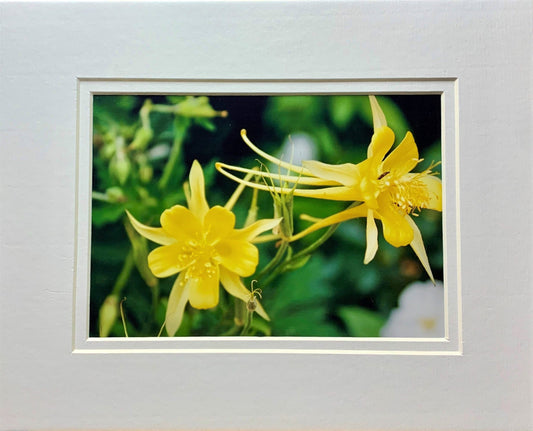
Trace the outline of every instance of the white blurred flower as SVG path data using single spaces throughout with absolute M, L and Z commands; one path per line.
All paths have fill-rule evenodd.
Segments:
M 401 294 L 399 298 L 399 306 L 392 311 L 388 320 L 381 330 L 380 335 L 383 337 L 423 337 L 427 338 L 438 337 L 444 337 L 444 291 L 442 282 L 437 281 L 435 286 L 431 281 L 425 282 L 415 282 L 407 286 Z
M 317 147 L 312 137 L 305 133 L 300 132 L 291 135 L 284 141 L 279 154 L 280 159 L 288 161 L 294 165 L 300 165 L 303 161 L 316 159 L 317 155 Z

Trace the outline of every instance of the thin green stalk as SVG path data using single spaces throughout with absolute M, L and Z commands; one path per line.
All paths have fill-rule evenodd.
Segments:
M 120 312 L 123 325 L 124 332 L 126 337 L 129 337 L 127 330 L 126 322 L 123 307 L 123 303 L 126 299 L 126 297 L 124 297 L 121 301 L 119 306 L 120 308 Z
M 185 138 L 186 132 L 190 123 L 188 119 L 179 118 L 177 117 L 174 122 L 175 131 L 175 135 L 173 145 L 170 153 L 169 158 L 163 170 L 163 172 L 158 184 L 159 188 L 164 190 L 167 186 L 173 172 L 176 164 L 179 159 L 181 152 L 182 146 Z
M 291 258 L 291 259 L 286 262 L 284 262 L 282 266 L 285 266 L 302 257 L 311 253 L 321 246 L 327 239 L 329 239 L 338 227 L 340 223 L 330 226 L 326 231 L 319 239 L 309 246 L 295 254 Z
M 131 248 L 130 248 L 120 273 L 116 280 L 111 293 L 112 294 L 119 296 L 122 290 L 128 281 L 132 271 L 134 267 L 134 261 L 133 252 Z
M 109 203 L 111 200 L 107 194 L 95 191 L 92 192 L 92 197 L 93 199 Z
M 252 323 L 253 317 L 253 311 L 247 310 L 247 314 L 245 323 L 242 330 L 240 334 L 240 336 L 245 336 L 250 328 Z
M 325 241 L 331 237 L 331 236 L 336 230 L 341 223 L 337 223 L 330 226 L 324 234 L 316 241 L 307 247 L 295 254 L 291 256 L 291 258 L 279 266 L 281 271 L 298 259 L 310 254 L 322 245 Z M 358 205 L 356 202 L 347 208 L 351 208 Z
M 161 337 L 161 335 L 165 326 L 166 322 L 166 318 L 162 325 L 157 335 L 157 337 Z
M 180 105 L 169 105 L 153 104 L 155 105 L 151 105 L 151 111 L 153 112 L 166 113 L 173 114 L 177 114 L 178 110 L 180 110 L 176 107 Z
M 289 243 L 284 241 L 280 245 L 275 256 L 255 277 L 259 280 L 264 276 L 272 272 L 273 268 L 280 263 L 288 247 Z
M 147 262 L 148 250 L 146 247 L 146 240 L 138 235 L 134 230 L 130 222 L 125 217 L 123 220 L 124 227 L 132 247 L 133 259 L 138 271 L 146 284 L 150 289 L 152 297 L 151 314 L 155 321 L 157 309 L 159 301 L 159 283 L 157 278 L 152 273 L 148 266 Z M 146 322 L 143 326 L 142 332 L 148 331 L 150 326 L 150 322 Z
M 310 254 L 323 244 L 335 231 L 339 224 L 336 224 L 329 227 L 327 231 L 316 241 L 312 244 L 304 249 L 293 255 L 287 260 L 273 270 L 269 272 L 265 279 L 261 280 L 261 284 L 264 286 L 268 285 L 273 279 L 284 272 L 292 263 L 305 256 Z

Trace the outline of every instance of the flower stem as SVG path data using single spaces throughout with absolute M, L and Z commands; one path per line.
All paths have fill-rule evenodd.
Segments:
M 189 126 L 190 122 L 189 120 L 184 118 L 176 117 L 174 121 L 175 135 L 172 148 L 170 153 L 169 158 L 163 170 L 163 172 L 158 184 L 160 189 L 164 190 L 167 186 L 173 172 L 176 164 L 179 159 L 186 132 Z
M 309 246 L 291 256 L 285 261 L 273 269 L 269 268 L 268 272 L 263 270 L 260 275 L 268 274 L 265 279 L 261 280 L 261 284 L 264 286 L 268 285 L 273 279 L 279 275 L 287 271 L 293 263 L 306 256 L 311 254 L 313 252 L 319 247 L 334 233 L 337 228 L 339 224 L 336 224 L 329 227 L 328 229 L 319 239 Z
M 127 330 L 127 328 L 125 318 L 123 307 L 123 303 L 126 299 L 126 297 L 124 297 L 121 301 L 119 306 L 120 308 L 120 312 L 123 325 L 124 333 L 125 333 L 125 337 L 129 337 Z
M 264 276 L 272 272 L 275 267 L 280 263 L 288 247 L 289 243 L 284 241 L 280 245 L 275 256 L 255 277 L 259 280 Z M 267 279 L 271 279 L 268 276 Z M 264 282 L 260 284 L 265 284 Z
M 126 284 L 129 278 L 134 267 L 134 261 L 133 252 L 131 248 L 130 248 L 120 273 L 116 280 L 111 293 L 115 295 L 120 295 L 120 293 Z
M 151 291 L 152 297 L 152 302 L 151 313 L 155 320 L 159 299 L 159 283 L 157 278 L 152 273 L 147 264 L 148 250 L 146 244 L 146 240 L 138 235 L 127 218 L 123 218 L 123 222 L 125 230 L 130 241 L 134 264 L 143 279 Z M 148 330 L 149 322 L 144 325 L 143 330 Z
M 93 199 L 105 202 L 111 202 L 111 200 L 107 194 L 95 191 L 92 192 L 92 197 Z
M 244 325 L 240 334 L 240 336 L 245 336 L 249 330 L 251 326 L 253 318 L 253 311 L 247 310 L 246 320 Z
M 313 252 L 325 242 L 335 231 L 338 227 L 340 223 L 330 226 L 324 234 L 316 241 L 307 247 L 292 256 L 291 259 L 286 262 L 284 262 L 282 266 L 287 266 L 292 262 L 300 258 Z

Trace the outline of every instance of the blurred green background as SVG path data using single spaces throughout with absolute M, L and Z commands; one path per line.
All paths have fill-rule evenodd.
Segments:
M 365 159 L 372 132 L 372 119 L 368 97 L 347 95 L 315 96 L 216 96 L 186 101 L 195 108 L 184 115 L 153 111 L 149 114 L 150 126 L 148 133 L 140 114 L 148 99 L 154 105 L 171 107 L 184 102 L 185 96 L 127 96 L 97 95 L 93 101 L 94 122 L 93 187 L 90 310 L 90 336 L 99 336 L 99 311 L 112 290 L 118 299 L 127 298 L 122 304 L 128 336 L 156 336 L 163 323 L 167 298 L 175 277 L 156 280 L 142 261 L 154 245 L 125 230 L 124 210 L 128 209 L 140 222 L 159 227 L 159 215 L 169 206 L 185 203 L 182 186 L 193 160 L 198 159 L 205 171 L 209 206 L 225 204 L 237 184 L 215 172 L 214 163 L 218 161 L 250 168 L 258 165 L 257 156 L 241 141 L 240 130 L 245 127 L 252 142 L 264 151 L 284 159 L 297 161 L 301 155 L 328 163 L 357 163 Z M 262 289 L 262 303 L 271 318 L 271 323 L 254 316 L 253 334 L 279 336 L 339 336 L 372 337 L 377 336 L 404 287 L 412 281 L 428 279 L 426 274 L 410 247 L 395 248 L 383 240 L 379 221 L 379 249 L 372 263 L 364 265 L 366 219 L 345 221 L 329 240 L 316 251 L 303 267 L 283 274 Z M 398 144 L 409 129 L 413 134 L 423 160 L 414 170 L 421 171 L 441 159 L 440 95 L 395 95 L 377 97 Z M 232 325 L 233 299 L 221 289 L 221 305 L 211 310 L 197 310 L 187 306 L 185 317 L 177 335 L 224 335 Z M 443 254 L 441 213 L 425 210 L 415 220 L 421 231 L 435 278 L 442 280 L 442 264 Z M 297 215 L 303 213 L 318 217 L 330 215 L 347 207 L 347 203 L 295 198 L 295 233 L 303 229 L 310 223 L 298 220 Z M 244 224 L 252 194 L 251 190 L 246 190 L 234 209 L 238 228 Z M 259 192 L 259 218 L 273 217 L 272 200 L 267 192 Z M 258 272 L 272 257 L 276 248 L 270 243 L 259 246 L 261 257 Z M 114 321 L 108 332 L 108 336 L 125 336 L 121 318 L 110 311 Z M 312 243 L 322 232 L 318 232 L 294 243 L 295 251 Z M 203 115 L 207 105 L 218 111 L 227 111 L 227 117 Z M 169 157 L 176 158 L 171 170 L 167 169 Z M 250 287 L 251 276 L 244 284 Z M 273 173 L 278 167 L 268 166 Z

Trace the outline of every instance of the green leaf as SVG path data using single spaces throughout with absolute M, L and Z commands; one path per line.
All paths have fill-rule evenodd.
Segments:
M 126 213 L 124 212 L 125 208 L 124 205 L 105 205 L 97 207 L 93 206 L 92 213 L 92 222 L 94 226 L 99 227 L 103 226 L 103 225 L 115 222 L 121 218 Z
M 327 310 L 325 306 L 309 306 L 295 309 L 284 315 L 272 320 L 274 335 L 291 336 L 339 336 L 344 335 L 332 323 L 327 321 Z
M 302 267 L 308 262 L 312 255 L 308 254 L 300 257 L 289 263 L 284 266 L 284 271 L 286 271 L 298 269 Z
M 332 272 L 330 261 L 316 252 L 305 267 L 295 271 L 285 273 L 263 289 L 263 305 L 270 316 L 273 335 L 282 336 L 343 336 L 341 330 L 328 320 L 328 304 L 334 292 L 330 283 Z
M 216 126 L 213 121 L 207 118 L 199 117 L 194 119 L 194 122 L 201 127 L 211 132 L 217 131 L 216 130 Z
M 349 307 L 341 307 L 338 313 L 340 318 L 342 319 L 346 326 L 350 336 L 361 337 L 378 337 L 381 328 L 385 322 L 385 320 L 380 314 L 364 308 L 355 306 Z

